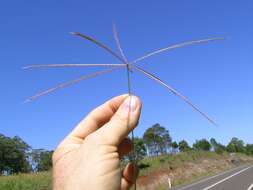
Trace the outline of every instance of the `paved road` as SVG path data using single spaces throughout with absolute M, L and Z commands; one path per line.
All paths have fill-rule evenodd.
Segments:
M 190 185 L 175 187 L 177 188 L 172 188 L 172 190 L 253 190 L 253 165 L 245 165 L 225 172 L 199 181 L 191 184 Z

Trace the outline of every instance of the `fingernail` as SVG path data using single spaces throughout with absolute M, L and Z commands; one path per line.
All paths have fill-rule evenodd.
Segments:
M 136 97 L 132 96 L 130 96 L 126 98 L 123 103 L 123 107 L 124 111 L 128 113 L 132 112 L 132 113 L 136 110 L 138 102 L 137 104 L 137 100 L 138 101 Z

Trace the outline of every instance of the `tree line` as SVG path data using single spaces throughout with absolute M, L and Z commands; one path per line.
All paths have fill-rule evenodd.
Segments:
M 136 138 L 134 143 L 136 151 L 135 155 L 137 160 L 140 160 L 146 156 L 156 156 L 166 154 L 173 154 L 181 152 L 194 151 L 212 151 L 221 154 L 225 152 L 232 153 L 241 153 L 253 156 L 253 144 L 246 144 L 241 140 L 235 137 L 233 137 L 227 145 L 224 145 L 218 142 L 217 142 L 215 138 L 211 138 L 210 140 L 204 139 L 196 140 L 191 147 L 186 140 L 182 140 L 178 142 L 172 140 L 172 138 L 168 130 L 164 127 L 157 123 L 146 130 L 141 138 Z
M 25 142 L 19 137 L 17 136 L 12 137 L 14 138 L 7 137 L 2 134 L 0 134 L 0 175 L 7 175 L 17 173 L 21 173 L 36 172 L 49 170 L 52 166 L 52 157 L 53 151 L 50 151 L 42 149 L 33 149 Z
M 242 153 L 253 156 L 253 144 L 246 144 L 241 140 L 235 137 L 232 138 L 230 142 L 226 146 L 218 142 L 213 138 L 209 140 L 205 139 L 196 140 L 191 147 L 186 140 L 182 140 L 178 142 L 172 140 L 172 138 L 168 130 L 164 127 L 157 123 L 147 129 L 144 133 L 142 137 L 135 138 L 133 143 L 134 143 L 135 154 L 131 154 L 127 156 L 131 160 L 135 155 L 135 160 L 139 161 L 147 156 L 157 156 L 167 154 L 174 154 L 182 152 L 193 151 L 213 151 L 219 154 L 226 152 L 233 153 Z M 42 149 L 33 149 L 25 142 L 18 136 L 14 136 L 13 138 L 7 137 L 0 133 L 0 175 L 6 174 L 35 172 L 50 170 L 52 166 L 52 157 L 53 151 L 46 150 Z

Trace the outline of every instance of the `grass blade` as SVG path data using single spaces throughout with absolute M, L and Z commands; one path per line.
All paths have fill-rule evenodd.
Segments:
M 216 122 L 212 119 L 206 114 L 200 110 L 200 109 L 190 102 L 190 100 L 188 100 L 188 98 L 179 93 L 179 92 L 167 84 L 157 77 L 150 73 L 146 71 L 139 67 L 133 66 L 132 66 L 133 68 L 142 73 L 150 78 L 154 80 L 163 86 L 164 86 L 175 95 L 179 97 L 185 102 L 189 105 L 196 111 L 198 112 L 210 122 L 216 126 L 217 126 Z

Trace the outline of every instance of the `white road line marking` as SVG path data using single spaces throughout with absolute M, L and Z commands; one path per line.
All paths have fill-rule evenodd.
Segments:
M 247 190 L 252 190 L 253 188 L 253 184 L 251 184 Z
M 208 190 L 217 185 L 235 176 L 253 167 L 253 166 L 249 166 L 251 167 L 248 167 L 233 174 L 215 183 L 203 189 L 204 190 Z
M 197 182 L 190 184 L 176 190 L 184 190 L 185 189 L 201 183 L 209 180 L 223 175 L 227 173 L 231 172 L 240 168 L 245 167 L 243 166 L 239 166 L 241 167 L 233 168 L 229 170 L 213 176 L 208 178 L 203 179 Z
M 172 185 L 171 184 L 171 180 L 169 176 L 168 179 L 169 189 L 171 189 Z

